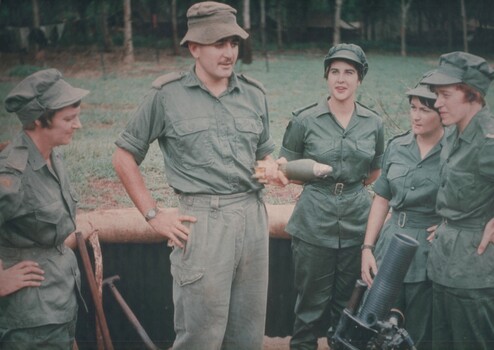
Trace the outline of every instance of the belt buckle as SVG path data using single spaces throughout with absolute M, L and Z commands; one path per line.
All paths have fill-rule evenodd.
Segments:
M 344 187 L 344 183 L 336 183 L 334 189 L 333 193 L 335 194 L 333 195 L 341 195 L 343 191 Z
M 407 217 L 406 212 L 401 212 L 399 213 L 398 222 L 398 226 L 402 228 L 405 226 L 406 220 Z

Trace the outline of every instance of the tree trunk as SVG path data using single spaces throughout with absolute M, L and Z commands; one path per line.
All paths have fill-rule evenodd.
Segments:
M 408 11 L 413 0 L 401 0 L 401 27 L 400 31 L 401 43 L 401 56 L 405 57 L 407 56 L 406 39 L 407 19 Z
M 277 0 L 276 5 L 276 10 L 277 30 L 277 46 L 279 50 L 283 50 L 283 13 L 283 0 Z
M 34 31 L 38 31 L 40 27 L 40 18 L 39 5 L 38 0 L 32 0 L 33 18 L 33 29 L 30 33 L 34 33 Z M 39 45 L 36 39 L 33 42 L 33 46 L 32 46 L 34 53 L 35 57 L 36 57 L 39 50 Z M 35 33 L 32 37 L 36 38 L 37 33 Z
M 123 0 L 124 14 L 124 45 L 123 62 L 127 64 L 131 64 L 135 62 L 133 49 L 132 32 L 131 6 L 131 0 Z
M 333 37 L 333 45 L 338 45 L 341 41 L 341 31 L 340 33 L 341 25 L 340 26 L 341 18 L 341 10 L 343 2 L 343 0 L 336 0 L 335 3 L 335 9 Z
M 102 40 L 103 50 L 107 52 L 111 52 L 113 48 L 113 43 L 110 34 L 108 26 L 108 10 L 107 8 L 108 6 L 106 1 L 101 1 L 100 4 L 100 19 Z
M 464 51 L 467 52 L 469 51 L 468 46 L 468 42 L 467 21 L 467 17 L 465 5 L 465 1 L 463 0 L 460 1 L 461 7 L 462 26 L 463 34 L 463 41 Z
M 267 52 L 266 33 L 266 21 L 265 0 L 260 0 L 260 25 L 261 45 L 262 49 L 265 60 L 266 66 L 266 71 L 269 72 L 269 64 Z
M 252 55 L 252 45 L 251 32 L 250 9 L 250 0 L 243 0 L 243 25 L 245 32 L 249 33 L 249 37 L 243 41 L 243 47 L 241 55 L 242 62 L 246 64 L 251 64 L 253 60 Z
M 177 12 L 177 0 L 172 0 L 171 3 L 171 16 L 172 32 L 173 50 L 175 55 L 179 55 L 180 46 L 179 43 L 178 33 Z

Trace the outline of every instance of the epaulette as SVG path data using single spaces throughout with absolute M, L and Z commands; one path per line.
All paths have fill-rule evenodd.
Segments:
M 258 88 L 265 94 L 266 94 L 266 90 L 263 84 L 259 81 L 243 74 L 239 74 L 238 76 L 243 80 L 252 85 L 257 87 Z
M 356 100 L 356 104 L 357 104 L 364 109 L 369 111 L 376 115 L 376 116 L 380 116 L 378 112 L 361 103 L 357 101 Z
M 5 165 L 8 168 L 10 168 L 18 171 L 22 173 L 25 169 L 27 165 L 29 153 L 27 148 L 25 147 L 16 147 L 11 149 L 7 157 Z
M 312 108 L 318 104 L 319 103 L 315 102 L 307 106 L 302 107 L 293 111 L 292 114 L 295 117 L 299 115 L 302 112 L 311 108 Z
M 399 134 L 395 135 L 388 139 L 387 144 L 388 145 L 394 140 L 401 137 L 408 135 L 411 133 L 411 130 L 408 130 L 404 132 Z
M 165 85 L 169 83 L 180 79 L 184 77 L 186 73 L 182 72 L 171 72 L 173 73 L 168 73 L 161 76 L 155 79 L 152 84 L 152 87 L 156 89 L 160 89 Z

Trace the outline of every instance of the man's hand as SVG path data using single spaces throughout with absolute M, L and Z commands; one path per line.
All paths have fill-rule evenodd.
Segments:
M 374 255 L 370 249 L 364 249 L 362 251 L 361 274 L 362 279 L 367 285 L 370 288 L 373 282 L 373 278 L 377 273 L 377 266 Z
M 494 218 L 493 218 L 485 225 L 483 236 L 479 246 L 477 252 L 479 255 L 483 254 L 489 243 L 494 243 Z
M 183 248 L 185 243 L 187 240 L 190 233 L 189 224 L 187 223 L 193 223 L 197 221 L 195 217 L 187 215 L 180 215 L 177 209 L 160 209 L 156 217 L 148 221 L 148 222 L 156 232 L 170 240 L 173 245 Z
M 8 295 L 21 289 L 27 287 L 40 287 L 44 272 L 39 266 L 37 262 L 31 261 L 23 261 L 16 264 L 7 269 L 4 270 L 2 260 L 0 260 L 0 297 Z
M 272 185 L 283 186 L 287 185 L 290 181 L 288 179 L 279 168 L 279 165 L 287 162 L 286 158 L 283 157 L 275 161 L 272 157 L 267 157 L 263 160 L 259 160 L 256 165 L 255 170 L 253 177 L 257 179 L 260 183 Z

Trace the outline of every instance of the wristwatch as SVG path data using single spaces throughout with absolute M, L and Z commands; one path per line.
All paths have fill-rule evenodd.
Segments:
M 369 249 L 373 252 L 375 248 L 375 246 L 370 244 L 362 244 L 361 246 L 361 250 L 368 249 Z
M 146 221 L 149 221 L 155 218 L 157 215 L 159 211 L 160 210 L 156 207 L 149 209 L 145 215 L 144 216 Z

